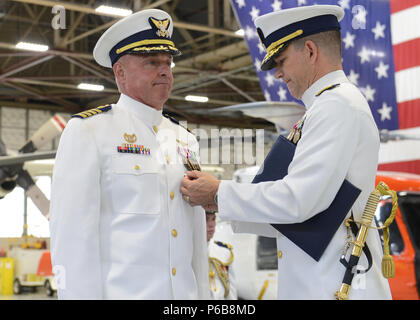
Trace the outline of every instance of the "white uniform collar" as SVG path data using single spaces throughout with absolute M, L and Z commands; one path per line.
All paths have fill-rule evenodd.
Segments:
M 151 127 L 155 126 L 159 126 L 162 120 L 162 110 L 156 110 L 156 109 L 138 101 L 126 95 L 121 93 L 120 97 L 118 101 L 115 106 L 119 108 L 123 108 L 131 113 L 133 113 L 147 125 Z
M 308 110 L 312 105 L 315 99 L 318 92 L 324 89 L 329 86 L 339 83 L 348 82 L 348 80 L 343 70 L 338 70 L 329 73 L 319 79 L 310 86 L 304 93 L 301 99 Z

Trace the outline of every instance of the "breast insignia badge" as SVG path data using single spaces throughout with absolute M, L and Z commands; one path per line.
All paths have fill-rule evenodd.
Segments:
M 132 134 L 130 135 L 126 133 L 124 133 L 124 137 L 125 141 L 132 144 L 136 142 L 137 140 L 137 138 L 135 134 Z

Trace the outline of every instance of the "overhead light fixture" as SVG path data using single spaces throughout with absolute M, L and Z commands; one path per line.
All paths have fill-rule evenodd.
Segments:
M 185 100 L 189 101 L 205 103 L 206 102 L 208 102 L 208 97 L 203 96 L 187 95 L 185 98 Z
M 235 31 L 235 34 L 240 36 L 244 36 L 245 34 L 244 30 L 242 29 L 238 29 L 240 30 Z
M 24 42 L 20 42 L 16 44 L 16 48 L 33 51 L 37 51 L 42 52 L 46 51 L 50 48 L 46 45 L 36 44 L 34 43 Z
M 174 68 L 175 67 L 175 63 L 173 62 L 171 62 L 171 68 Z
M 80 89 L 84 90 L 97 91 L 102 91 L 104 90 L 104 86 L 103 85 L 99 85 L 84 83 L 80 83 L 77 88 Z
M 132 10 L 119 8 L 107 6 L 105 5 L 101 5 L 95 9 L 96 12 L 108 14 L 118 16 L 124 17 L 129 15 L 132 14 L 133 11 Z

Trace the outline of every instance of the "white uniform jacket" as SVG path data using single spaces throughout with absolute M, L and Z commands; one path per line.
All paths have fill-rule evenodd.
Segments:
M 51 247 L 52 261 L 59 287 L 58 292 L 59 299 L 209 299 L 208 267 L 205 212 L 201 207 L 193 208 L 183 200 L 180 190 L 180 184 L 185 171 L 178 148 L 191 151 L 198 156 L 198 144 L 194 136 L 178 125 L 162 116 L 163 113 L 121 94 L 119 101 L 108 111 L 83 119 L 73 118 L 67 125 L 61 138 L 54 167 L 50 211 Z M 118 147 L 136 145 L 147 152 L 143 154 L 118 152 Z
M 237 300 L 237 292 L 235 284 L 235 279 L 232 262 L 234 258 L 232 248 L 228 248 L 227 244 L 211 239 L 208 245 L 208 254 L 209 258 L 217 259 L 224 267 L 227 272 L 228 279 L 229 283 L 229 293 L 225 299 L 225 295 L 226 291 L 219 274 L 214 266 L 215 265 L 210 264 L 209 271 L 209 280 L 211 295 L 215 300 Z
M 302 222 L 329 207 L 345 178 L 362 191 L 352 208 L 356 220 L 360 220 L 369 195 L 375 188 L 375 178 L 378 160 L 379 136 L 377 128 L 366 100 L 355 86 L 349 82 L 343 71 L 335 71 L 324 76 L 307 89 L 303 95 L 302 100 L 307 108 L 300 141 L 297 145 L 294 157 L 288 169 L 288 175 L 281 180 L 256 184 L 242 184 L 231 181 L 221 181 L 218 194 L 220 219 L 238 221 L 231 224 L 235 232 L 256 233 L 265 236 L 277 238 L 277 248 L 282 252 L 278 261 L 278 299 L 334 299 L 334 294 L 340 287 L 345 270 L 339 260 L 344 248 L 346 236 L 346 228 L 343 222 L 318 263 L 275 229 L 268 223 L 280 223 L 285 224 Z M 378 232 L 374 229 L 369 229 L 367 242 L 373 257 L 373 265 L 368 273 L 354 276 L 349 299 L 391 299 L 388 281 L 381 275 L 382 248 Z M 364 253 L 358 263 L 364 267 L 368 266 Z M 317 96 L 320 91 L 334 84 L 340 85 Z

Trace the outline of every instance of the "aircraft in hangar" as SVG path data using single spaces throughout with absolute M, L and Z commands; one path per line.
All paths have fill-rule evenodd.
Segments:
M 397 191 L 398 199 L 398 207 L 395 219 L 390 228 L 390 252 L 395 263 L 396 271 L 396 276 L 389 280 L 393 299 L 410 300 L 420 300 L 420 175 L 410 174 L 399 172 L 383 172 L 379 171 L 376 178 L 376 183 L 383 181 L 393 190 Z M 228 221 L 217 221 L 214 239 L 231 244 L 234 250 L 235 258 L 232 267 L 234 271 L 238 297 L 242 299 L 276 299 L 277 293 L 277 250 L 275 238 L 268 238 L 251 234 L 244 234 L 234 233 Z M 279 135 L 287 135 L 294 125 L 303 115 L 305 111 L 304 107 L 294 102 L 254 102 L 219 108 L 212 112 L 243 112 L 248 116 L 265 119 L 273 123 L 278 133 L 269 136 L 274 139 Z M 232 179 L 240 183 L 250 183 L 259 170 L 259 165 L 235 170 Z M 375 223 L 380 227 L 388 217 L 391 210 L 389 197 L 382 197 L 375 213 Z M 398 132 L 380 131 L 381 145 L 390 141 L 420 140 L 420 136 L 403 134 Z
M 8 151 L 4 143 L 0 139 L 0 199 L 4 198 L 8 194 L 13 191 L 16 186 L 22 187 L 44 216 L 48 219 L 49 213 L 49 201 L 36 184 L 32 176 L 43 174 L 46 172 L 51 172 L 52 165 L 40 162 L 34 162 L 34 160 L 54 159 L 57 151 L 45 151 L 47 152 L 38 151 L 41 147 L 61 134 L 67 122 L 62 117 L 56 114 L 40 127 L 24 145 L 16 152 Z

